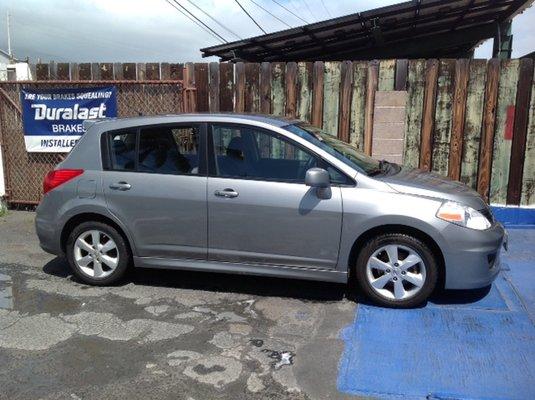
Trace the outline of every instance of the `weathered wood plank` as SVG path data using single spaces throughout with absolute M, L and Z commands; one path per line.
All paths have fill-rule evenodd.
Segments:
M 325 62 L 323 109 L 323 130 L 329 134 L 337 137 L 338 127 L 339 96 L 341 76 L 340 73 L 340 62 Z
M 486 60 L 470 60 L 468 81 L 464 129 L 462 151 L 462 159 L 460 180 L 473 189 L 477 189 L 477 176 L 479 149 L 481 136 L 486 77 Z
M 522 195 L 521 204 L 525 206 L 535 206 L 535 70 L 532 82 L 530 107 L 529 112 L 529 121 L 527 130 L 526 147 L 522 183 Z
M 158 63 L 146 63 L 145 75 L 147 80 L 160 80 L 160 64 Z
M 92 78 L 91 63 L 80 63 L 78 66 L 79 75 L 79 79 L 82 80 L 91 80 Z
M 113 63 L 113 79 L 118 80 L 123 80 L 123 70 L 122 63 Z
M 229 63 L 220 63 L 220 87 L 219 91 L 220 97 L 219 101 L 220 103 L 220 111 L 233 111 L 234 107 L 233 102 L 233 84 L 234 74 L 233 70 L 234 68 L 233 64 Z
M 57 80 L 57 63 L 53 61 L 50 61 L 49 64 L 49 74 L 50 80 Z
M 73 80 L 79 80 L 79 70 L 78 63 L 71 63 L 70 66 L 70 79 Z
M 57 79 L 62 80 L 70 80 L 70 64 L 68 63 L 58 63 L 57 66 Z
M 36 66 L 36 79 L 39 80 L 49 80 L 49 64 L 39 63 Z
M 455 60 L 439 60 L 439 73 L 437 81 L 437 93 L 435 109 L 435 120 L 433 132 L 432 163 L 432 170 L 437 173 L 444 175 L 448 174 L 448 157 L 450 149 L 450 141 L 452 121 L 452 108 L 454 93 Z
M 194 63 L 195 77 L 195 81 L 197 104 L 197 111 L 201 112 L 205 112 L 209 110 L 209 101 L 208 78 L 208 63 Z
M 407 87 L 408 91 L 407 104 L 407 113 L 403 162 L 406 165 L 415 168 L 419 166 L 420 147 L 421 139 L 421 133 L 423 110 L 423 103 L 425 87 L 425 60 L 410 60 L 408 66 L 408 76 Z
M 387 60 L 381 60 L 379 64 L 379 68 L 378 89 L 380 91 L 389 91 L 394 90 L 396 64 L 396 60 L 392 59 Z
M 146 63 L 136 63 L 136 67 L 137 71 L 136 80 L 141 81 L 146 80 Z
M 298 62 L 297 85 L 298 96 L 297 101 L 297 118 L 304 121 L 311 122 L 312 93 L 313 89 L 312 85 L 313 63 L 311 62 Z
M 220 97 L 219 93 L 220 87 L 220 71 L 218 62 L 211 62 L 209 65 L 209 112 L 218 112 L 220 109 Z
M 501 64 L 499 59 L 492 59 L 488 62 L 487 69 L 487 78 L 485 90 L 485 97 L 481 143 L 479 157 L 479 162 L 477 188 L 478 192 L 486 199 L 488 199 L 490 187 L 491 177 L 492 157 L 495 132 L 499 82 L 500 78 L 500 72 Z
M 260 70 L 260 109 L 261 113 L 267 114 L 271 114 L 271 66 L 269 62 L 262 62 Z
M 235 85 L 234 87 L 235 91 L 234 96 L 235 100 L 234 111 L 236 112 L 243 113 L 245 110 L 245 66 L 243 62 L 239 62 L 234 65 L 234 79 Z
M 259 78 L 260 69 L 260 65 L 257 63 L 246 63 L 245 66 L 246 88 L 245 89 L 245 111 L 248 112 L 258 113 L 260 110 Z
M 425 88 L 423 105 L 422 124 L 419 168 L 427 171 L 431 170 L 433 150 L 433 136 L 435 121 L 436 93 L 437 91 L 437 81 L 439 69 L 439 62 L 435 59 L 431 59 L 426 61 L 425 80 Z
M 496 121 L 496 126 L 494 138 L 494 149 L 492 157 L 492 166 L 490 192 L 490 202 L 494 204 L 506 204 L 507 189 L 508 185 L 509 171 L 511 151 L 511 139 L 505 137 L 508 114 L 509 107 L 514 106 L 516 96 L 519 67 L 519 60 L 502 60 L 501 71 L 499 82 Z
M 312 125 L 321 128 L 323 121 L 323 96 L 324 92 L 323 88 L 324 84 L 324 63 L 320 61 L 315 61 L 313 69 L 313 88 L 312 111 Z
M 171 63 L 170 66 L 170 76 L 171 80 L 183 80 L 183 64 L 181 63 Z
M 291 118 L 295 118 L 297 114 L 297 62 L 289 62 L 286 64 L 285 83 L 285 94 L 286 98 L 285 107 L 285 115 Z
M 407 86 L 408 66 L 408 59 L 399 59 L 396 61 L 395 76 L 395 82 L 394 86 L 396 91 L 402 91 L 406 90 Z
M 100 63 L 99 66 L 100 72 L 100 76 L 102 80 L 113 80 L 114 78 L 113 63 Z
M 364 130 L 364 151 L 366 154 L 371 156 L 372 152 L 373 134 L 373 120 L 374 114 L 375 96 L 378 86 L 379 64 L 377 61 L 370 61 L 368 65 L 367 80 L 365 109 Z
M 170 80 L 171 78 L 170 64 L 164 62 L 163 64 L 162 62 L 160 68 L 161 72 L 161 80 Z
M 136 68 L 137 70 L 137 65 L 134 63 L 124 63 L 123 66 L 123 78 L 126 80 L 135 80 L 137 75 Z
M 195 88 L 195 67 L 193 62 L 189 62 L 185 64 L 183 71 L 183 84 L 185 89 L 184 112 L 197 112 L 197 103 L 196 96 L 197 94 Z
M 346 142 L 350 142 L 350 126 L 351 106 L 352 80 L 353 70 L 351 61 L 343 61 L 341 65 L 341 76 L 339 104 L 339 119 L 338 138 Z
M 366 61 L 356 61 L 352 63 L 353 73 L 353 80 L 351 100 L 350 123 L 350 143 L 360 149 L 364 149 L 364 133 L 365 111 L 366 98 L 367 76 L 368 66 Z
M 467 90 L 470 66 L 470 60 L 466 59 L 458 59 L 455 64 L 455 70 L 453 103 L 450 145 L 449 152 L 448 175 L 451 179 L 458 180 L 460 179 L 462 156 L 465 117 L 467 94 Z
M 91 63 L 91 79 L 94 80 L 100 80 L 102 79 L 100 73 L 100 67 L 99 63 Z
M 511 147 L 511 153 L 509 175 L 507 193 L 507 204 L 514 205 L 519 205 L 521 200 L 522 190 L 522 175 L 523 171 L 527 137 L 527 133 L 532 82 L 533 78 L 533 59 L 529 58 L 524 58 L 520 60 L 519 73 L 515 106 L 515 113 L 513 137 Z
M 283 116 L 285 111 L 285 91 L 284 86 L 285 63 L 278 62 L 271 64 L 272 70 L 271 93 L 271 113 L 275 115 Z

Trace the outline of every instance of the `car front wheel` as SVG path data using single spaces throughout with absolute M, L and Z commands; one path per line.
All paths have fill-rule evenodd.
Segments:
M 84 222 L 73 229 L 69 236 L 67 244 L 67 257 L 70 265 L 75 275 L 80 279 L 86 283 L 94 285 L 108 285 L 117 281 L 123 277 L 126 271 L 130 259 L 130 255 L 128 247 L 122 235 L 114 228 L 106 224 L 99 222 Z
M 368 241 L 364 246 L 357 259 L 356 268 L 356 275 L 357 283 L 365 295 L 376 303 L 384 306 L 402 308 L 418 306 L 425 301 L 433 291 L 436 285 L 438 274 L 438 268 L 436 260 L 432 252 L 426 244 L 414 237 L 404 234 L 382 234 Z

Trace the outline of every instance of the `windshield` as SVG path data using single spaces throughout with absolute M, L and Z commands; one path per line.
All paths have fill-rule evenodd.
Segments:
M 374 175 L 381 172 L 381 163 L 363 153 L 355 147 L 338 139 L 316 127 L 303 123 L 284 126 L 283 128 L 295 134 L 320 148 L 344 163 L 356 170 L 367 175 Z

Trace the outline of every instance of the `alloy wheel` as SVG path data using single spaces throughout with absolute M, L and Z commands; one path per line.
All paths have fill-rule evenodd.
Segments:
M 79 235 L 74 244 L 74 255 L 75 263 L 83 273 L 93 278 L 104 278 L 112 274 L 119 264 L 119 254 L 117 246 L 113 239 L 105 233 L 99 230 L 89 230 Z
M 426 278 L 426 267 L 420 255 L 414 250 L 409 247 L 395 244 L 390 244 L 381 247 L 372 254 L 367 263 L 366 270 L 366 276 L 373 291 L 381 296 L 390 300 L 405 300 L 414 297 L 423 288 Z

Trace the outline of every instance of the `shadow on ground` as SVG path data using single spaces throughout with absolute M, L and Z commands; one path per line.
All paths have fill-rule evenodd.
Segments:
M 125 279 L 120 285 L 131 283 L 143 285 L 208 291 L 247 294 L 262 296 L 286 297 L 314 301 L 336 301 L 346 298 L 357 303 L 368 305 L 374 305 L 359 293 L 356 284 L 352 282 L 348 285 L 324 282 L 230 274 L 176 270 L 133 268 Z M 469 304 L 478 302 L 489 293 L 491 286 L 482 289 L 470 290 L 437 290 L 430 299 L 431 303 L 443 305 L 452 304 Z M 71 270 L 64 258 L 56 257 L 42 268 L 45 273 L 59 277 L 66 278 L 71 276 Z M 419 306 L 425 307 L 427 302 Z M 72 280 L 78 280 L 74 276 Z

